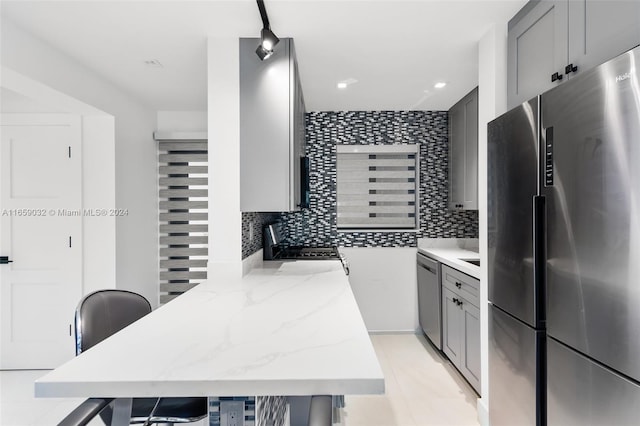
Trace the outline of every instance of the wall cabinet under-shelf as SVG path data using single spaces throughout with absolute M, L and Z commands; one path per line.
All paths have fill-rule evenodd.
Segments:
M 240 89 L 240 207 L 242 212 L 284 212 L 300 210 L 301 206 L 302 171 L 305 153 L 305 107 L 299 75 L 293 39 L 284 37 L 275 47 L 273 55 L 261 62 L 255 52 L 259 42 L 259 38 L 241 38 L 239 45 Z

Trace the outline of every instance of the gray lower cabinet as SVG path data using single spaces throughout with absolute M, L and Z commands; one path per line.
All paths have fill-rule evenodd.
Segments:
M 511 108 L 568 80 L 573 76 L 598 65 L 640 44 L 640 1 L 626 0 L 545 0 L 541 1 L 531 1 L 509 22 L 508 39 L 508 70 L 507 79 L 508 107 Z
M 261 62 L 255 52 L 260 40 L 256 38 L 241 38 L 239 44 L 240 90 L 240 201 L 241 212 L 283 212 L 300 210 L 301 204 L 302 159 L 305 155 L 304 102 L 298 70 L 293 39 L 284 37 L 276 46 L 273 55 Z
M 481 363 L 480 342 L 479 281 L 446 265 L 442 265 L 441 271 L 442 275 L 443 345 L 443 351 L 451 361 L 478 393 L 480 393 L 480 367 Z
M 449 208 L 457 210 L 478 210 L 478 189 L 477 185 L 478 171 L 478 88 L 476 87 L 448 110 L 449 134 Z
M 461 309 L 458 305 L 460 297 L 447 288 L 443 288 L 442 296 L 443 314 L 443 351 L 456 367 L 459 367 L 461 358 L 461 352 L 463 345 L 463 330 Z

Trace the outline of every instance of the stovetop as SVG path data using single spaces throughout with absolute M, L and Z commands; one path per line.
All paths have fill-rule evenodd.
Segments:
M 337 247 L 285 247 L 279 253 L 276 259 L 300 259 L 317 260 L 336 259 L 340 259 L 341 257 L 338 251 Z

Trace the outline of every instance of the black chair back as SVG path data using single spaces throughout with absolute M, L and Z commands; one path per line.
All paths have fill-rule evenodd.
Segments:
M 107 289 L 90 293 L 81 300 L 76 310 L 75 318 L 76 340 L 76 355 L 86 350 L 151 312 L 152 308 L 148 300 L 139 294 L 123 290 Z

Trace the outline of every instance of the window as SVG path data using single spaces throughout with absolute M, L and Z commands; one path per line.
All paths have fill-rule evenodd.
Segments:
M 206 271 L 208 250 L 208 197 L 207 140 L 166 140 L 157 137 L 159 154 L 159 231 L 160 303 L 166 303 L 206 279 L 207 275 Z
M 337 224 L 340 229 L 416 229 L 418 225 L 418 199 L 419 187 L 418 183 L 419 169 L 418 159 L 419 145 L 337 145 Z

